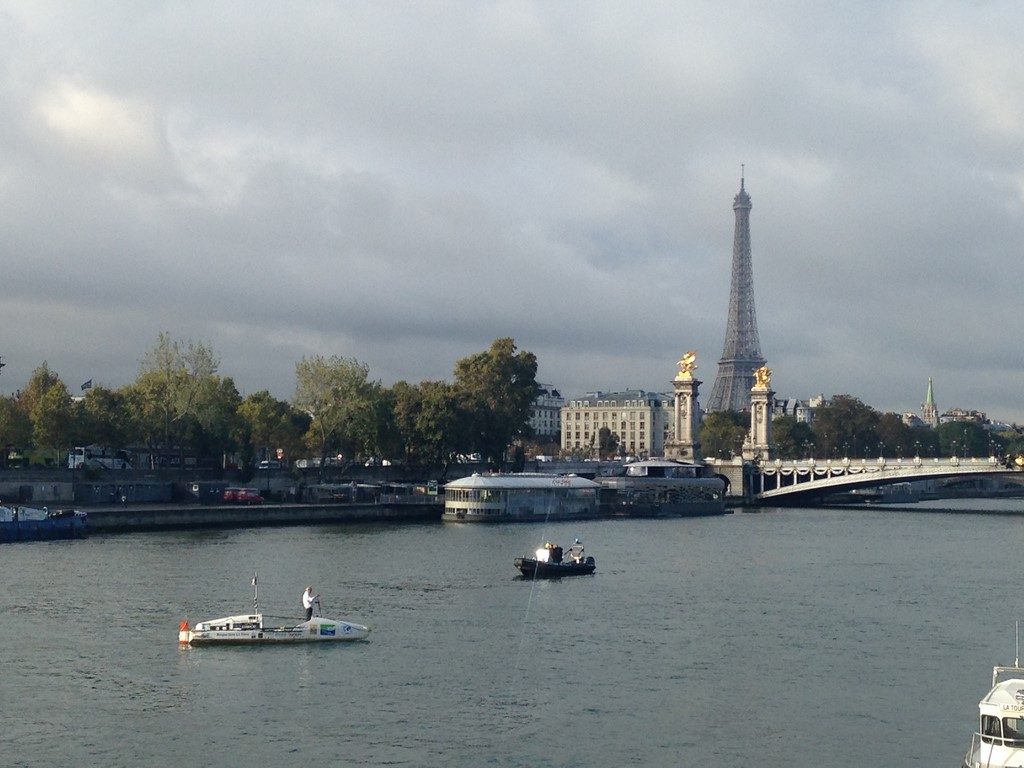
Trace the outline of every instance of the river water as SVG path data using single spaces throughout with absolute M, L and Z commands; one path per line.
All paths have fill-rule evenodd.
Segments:
M 0 704 L 0 764 L 5 766 L 142 765 L 588 766 L 958 766 L 995 664 L 1013 661 L 1013 619 L 1023 616 L 1014 575 L 1024 537 L 1024 516 L 976 513 L 980 507 L 1024 512 L 1024 501 L 981 504 L 974 514 L 844 510 L 781 509 L 697 519 L 498 525 L 435 524 L 276 528 L 93 536 L 83 541 L 5 545 L 0 551 Z M 323 594 L 324 614 L 369 624 L 374 630 L 368 642 L 291 647 L 179 649 L 176 624 L 250 610 L 252 571 L 259 571 L 261 608 L 269 615 L 298 617 L 300 592 L 308 582 Z M 519 579 L 511 560 L 549 538 L 566 546 L 579 535 L 598 564 L 596 575 L 535 583 Z

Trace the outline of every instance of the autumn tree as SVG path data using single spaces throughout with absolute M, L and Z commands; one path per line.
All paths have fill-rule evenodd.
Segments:
M 29 415 L 33 426 L 33 442 L 36 448 L 52 451 L 59 461 L 61 451 L 69 446 L 69 440 L 73 427 L 71 399 L 66 387 L 61 381 L 47 389 L 36 399 Z
M 79 437 L 75 445 L 95 444 L 110 449 L 122 448 L 133 440 L 134 426 L 128 398 L 124 390 L 114 390 L 101 386 L 97 386 L 88 390 L 84 398 L 76 406 Z
M 9 449 L 16 447 L 25 447 L 30 443 L 32 434 L 32 424 L 28 414 L 23 408 L 19 406 L 14 397 L 0 397 L 0 468 L 5 468 Z
M 45 361 L 35 369 L 26 385 L 20 392 L 16 400 L 26 414 L 31 414 L 39 400 L 54 386 L 64 386 L 65 392 L 68 391 L 58 375 L 50 369 L 48 363 Z
M 160 425 L 148 424 L 145 430 L 151 436 L 161 429 L 163 447 L 167 449 L 177 445 L 182 453 L 187 420 L 196 416 L 201 392 L 210 386 L 220 364 L 211 347 L 200 342 L 172 340 L 168 333 L 161 332 L 155 346 L 147 352 L 140 366 L 140 373 L 134 384 L 133 396 L 145 401 L 141 416 L 159 419 Z

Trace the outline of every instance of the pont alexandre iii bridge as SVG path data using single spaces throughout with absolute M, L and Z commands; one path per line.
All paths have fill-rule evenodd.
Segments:
M 1012 468 L 993 456 L 985 458 L 898 458 L 805 460 L 759 459 L 707 460 L 706 464 L 730 483 L 729 496 L 743 497 L 755 503 L 797 503 L 811 500 L 825 495 L 915 481 L 986 476 L 1018 476 L 1024 486 L 1024 468 L 1016 462 Z
M 763 365 L 754 372 L 754 384 L 750 391 L 750 427 L 740 456 L 727 460 L 703 459 L 703 463 L 730 484 L 726 495 L 755 503 L 797 503 L 814 499 L 825 495 L 915 481 L 986 476 L 1014 476 L 1024 487 L 1024 457 L 1004 462 L 994 456 L 986 458 L 927 458 L 819 459 L 791 460 L 772 455 L 772 405 L 775 393 L 770 389 L 771 370 Z M 679 370 L 673 382 L 675 393 L 674 438 L 665 445 L 665 457 L 700 462 L 698 388 L 701 382 L 694 377 L 696 352 L 687 352 L 679 362 Z

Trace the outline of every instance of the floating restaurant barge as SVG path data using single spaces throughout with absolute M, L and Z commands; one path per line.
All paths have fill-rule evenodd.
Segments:
M 666 460 L 652 460 L 628 465 L 623 475 L 590 480 L 576 475 L 557 475 L 530 473 L 514 474 L 475 475 L 450 482 L 445 487 L 445 507 L 442 520 L 454 522 L 495 522 L 594 519 L 613 517 L 683 517 L 725 514 L 725 483 L 721 478 L 700 476 L 703 467 Z
M 446 521 L 478 522 L 536 521 L 570 519 L 589 519 L 600 517 L 598 501 L 599 483 L 574 475 L 562 476 L 525 473 L 521 474 L 474 475 L 449 482 L 445 487 L 445 507 L 442 519 Z

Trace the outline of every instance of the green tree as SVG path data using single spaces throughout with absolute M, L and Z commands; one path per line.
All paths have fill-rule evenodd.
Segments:
M 211 376 L 204 379 L 196 395 L 193 414 L 188 421 L 189 427 L 185 441 L 199 460 L 214 461 L 222 465 L 226 454 L 233 452 L 237 444 L 235 440 L 238 430 L 239 418 L 238 411 L 242 401 L 232 378 Z
M 699 429 L 701 448 L 705 456 L 717 458 L 728 458 L 741 453 L 743 443 L 747 435 L 749 426 L 746 415 L 735 411 L 716 411 L 706 415 Z
M 803 446 L 814 442 L 814 435 L 810 425 L 790 415 L 784 415 L 774 419 L 772 426 L 773 453 L 774 457 L 795 459 L 803 455 Z
M 990 449 L 989 442 L 990 438 L 989 434 L 980 423 L 973 421 L 954 421 L 940 424 L 936 430 L 939 442 L 939 449 L 942 454 L 947 456 L 974 457 L 988 457 Z
M 29 416 L 13 397 L 0 397 L 0 468 L 6 468 L 7 462 L 8 450 L 12 448 L 24 448 L 29 445 L 32 435 L 32 424 Z
M 618 436 L 611 431 L 608 427 L 600 427 L 598 435 L 598 440 L 599 456 L 602 458 L 613 458 L 619 446 Z
M 425 443 L 420 437 L 417 422 L 423 408 L 423 394 L 421 388 L 399 380 L 391 388 L 388 396 L 390 401 L 392 417 L 391 422 L 393 442 L 392 455 L 401 458 L 406 467 L 420 467 L 428 461 Z
M 849 446 L 850 455 L 876 455 L 879 450 L 879 440 L 877 430 L 879 415 L 876 411 L 851 395 L 834 395 L 830 403 L 816 410 L 812 427 L 815 437 L 815 454 L 824 457 L 830 456 L 833 448 L 843 451 Z
M 900 415 L 891 413 L 880 413 L 876 430 L 879 442 L 883 444 L 882 452 L 889 457 L 901 457 L 913 454 L 914 450 L 912 432 L 909 426 L 904 423 Z
M 426 381 L 419 385 L 421 403 L 415 419 L 415 434 L 423 454 L 430 462 L 441 465 L 443 479 L 458 455 L 470 452 L 471 438 L 468 421 L 465 416 L 460 392 L 454 385 L 446 382 Z
M 937 457 L 939 454 L 939 439 L 936 430 L 927 426 L 911 427 L 908 437 L 908 452 L 913 449 L 913 455 L 923 457 Z
M 462 399 L 473 450 L 481 453 L 485 460 L 494 467 L 500 466 L 507 448 L 516 438 L 530 437 L 529 417 L 539 390 L 536 380 L 537 362 L 535 355 L 525 351 L 517 352 L 512 338 L 501 338 L 494 341 L 488 350 L 459 360 L 456 364 L 454 373 L 455 387 Z
M 302 438 L 309 426 L 309 418 L 294 408 L 287 402 L 275 398 L 265 389 L 246 397 L 238 407 L 239 420 L 236 431 L 236 438 L 241 448 L 245 465 L 251 465 L 255 457 L 270 456 L 279 448 L 283 450 L 286 460 L 292 460 L 302 454 L 303 445 Z
M 359 432 L 355 422 L 365 418 L 364 410 L 371 407 L 371 386 L 368 380 L 369 368 L 357 360 L 334 356 L 327 358 L 318 355 L 311 358 L 303 358 L 296 366 L 296 389 L 293 401 L 294 407 L 309 416 L 310 422 L 307 434 L 307 445 L 321 457 L 321 478 L 327 455 L 347 443 L 351 445 L 360 441 L 352 436 Z

